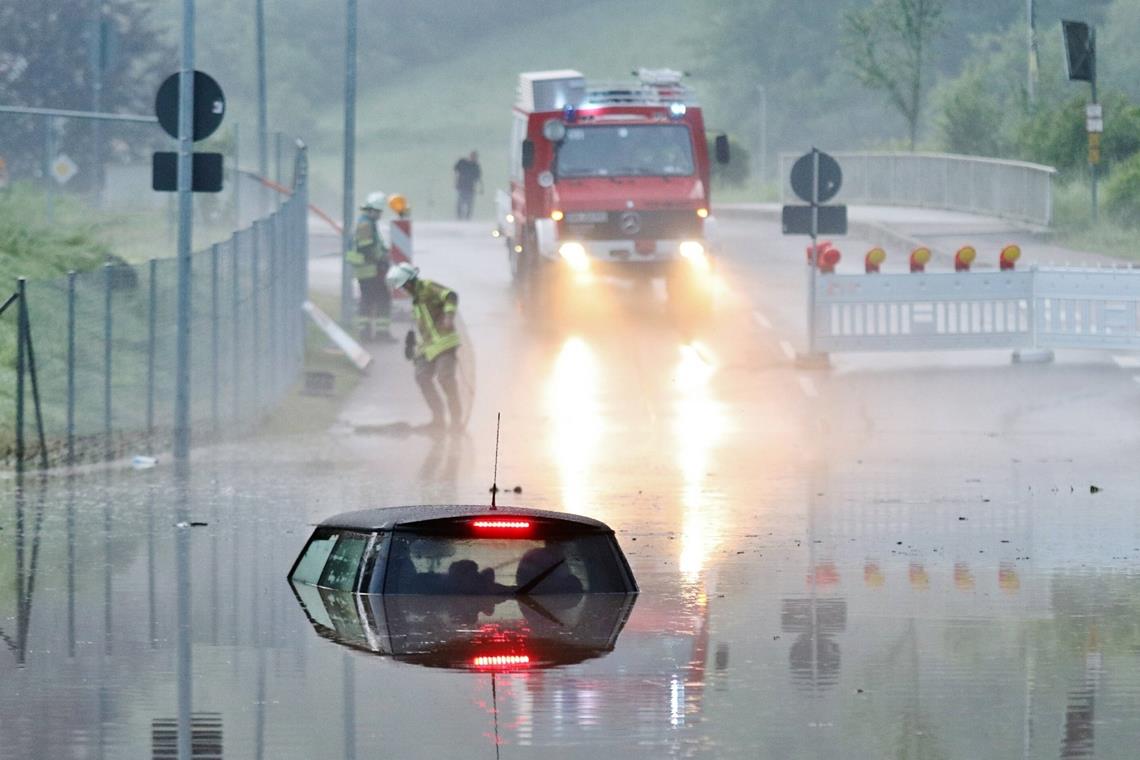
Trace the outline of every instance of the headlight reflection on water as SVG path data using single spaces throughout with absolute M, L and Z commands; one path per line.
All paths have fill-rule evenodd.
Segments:
M 724 528 L 722 506 L 707 497 L 706 483 L 715 451 L 725 435 L 728 423 L 724 404 L 716 399 L 710 387 L 710 382 L 717 370 L 716 358 L 704 345 L 697 342 L 680 346 L 681 357 L 674 374 L 677 397 L 674 430 L 676 461 L 682 477 L 681 503 L 683 514 L 680 567 L 684 579 L 689 582 L 696 581 L 719 542 Z
M 601 438 L 603 426 L 598 400 L 599 390 L 599 362 L 593 349 L 581 337 L 570 337 L 563 344 L 555 361 L 548 385 L 547 406 L 552 421 L 551 452 L 558 468 L 562 486 L 562 503 L 567 511 L 587 515 L 595 511 L 589 497 L 588 483 L 593 481 L 596 450 Z

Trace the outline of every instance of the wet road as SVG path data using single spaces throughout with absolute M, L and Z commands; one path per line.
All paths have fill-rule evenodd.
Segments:
M 345 426 L 283 440 L 258 440 L 197 453 L 189 482 L 162 466 L 3 486 L 0 529 L 0 758 L 144 758 L 171 744 L 178 718 L 194 712 L 203 740 L 219 727 L 224 756 L 239 758 L 705 757 L 1112 758 L 1132 756 L 1140 721 L 1140 527 L 1135 469 L 1140 392 L 1128 357 L 1062 351 L 1052 366 L 1011 365 L 1005 353 L 834 357 L 831 371 L 801 370 L 788 356 L 803 345 L 802 241 L 782 238 L 774 225 L 726 219 L 723 307 L 716 324 L 694 336 L 673 327 L 655 295 L 608 288 L 597 312 L 568 329 L 542 333 L 527 329 L 513 306 L 501 246 L 476 225 L 424 225 L 416 244 L 425 274 L 457 287 L 473 350 L 476 401 L 469 434 L 439 438 L 351 434 Z M 511 501 L 590 514 L 614 526 L 643 590 L 610 653 L 571 666 L 497 674 L 418 667 L 346 648 L 318 634 L 284 578 L 312 523 L 336 511 L 394 503 L 485 500 L 491 477 L 495 413 L 503 418 L 499 484 L 523 489 Z M 427 418 L 396 348 L 377 357 L 379 375 L 366 382 L 345 413 L 416 422 Z M 335 627 L 352 627 L 352 616 L 331 608 L 309 611 Z M 850 261 L 860 245 L 842 245 Z

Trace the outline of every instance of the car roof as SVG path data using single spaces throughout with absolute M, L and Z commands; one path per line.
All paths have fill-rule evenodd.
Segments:
M 385 531 L 414 526 L 419 523 L 468 517 L 486 517 L 497 516 L 526 517 L 576 525 L 590 532 L 613 532 L 605 523 L 585 516 L 518 506 L 499 506 L 493 509 L 488 505 L 412 505 L 370 509 L 347 512 L 332 516 L 319 523 L 319 527 L 332 527 L 364 531 Z

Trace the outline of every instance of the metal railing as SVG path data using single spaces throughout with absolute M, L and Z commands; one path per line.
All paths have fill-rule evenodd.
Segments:
M 831 203 L 914 206 L 971 212 L 1045 226 L 1051 224 L 1053 214 L 1052 179 L 1057 170 L 1047 166 L 1023 162 L 952 154 L 885 152 L 832 152 L 843 170 L 843 182 L 839 193 Z M 799 203 L 791 189 L 790 180 L 791 167 L 800 154 L 780 153 L 781 199 L 783 203 Z
M 1074 348 L 1125 350 L 1140 350 L 1140 269 L 1033 268 L 1025 271 L 887 274 L 822 274 L 816 277 L 814 348 L 821 352 L 940 350 L 997 348 L 1021 350 Z
M 97 271 L 73 272 L 64 277 L 27 282 L 23 304 L 28 314 L 28 329 L 34 334 L 48 458 L 53 464 L 112 459 L 126 454 L 150 454 L 167 448 L 172 432 L 175 400 L 177 260 L 169 257 L 134 266 L 109 263 Z M 307 291 L 307 165 L 303 146 L 297 151 L 292 195 L 275 212 L 192 257 L 191 388 L 190 412 L 194 437 L 199 441 L 247 430 L 285 396 L 298 376 L 302 365 L 305 328 L 302 307 Z M 28 459 L 42 454 L 35 445 L 24 450 Z

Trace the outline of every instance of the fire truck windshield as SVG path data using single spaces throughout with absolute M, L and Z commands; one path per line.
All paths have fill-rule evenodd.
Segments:
M 576 126 L 568 128 L 564 139 L 558 147 L 555 170 L 558 177 L 567 178 L 610 176 L 688 176 L 694 173 L 692 142 L 688 126 L 676 124 L 657 124 L 653 125 L 618 125 Z

